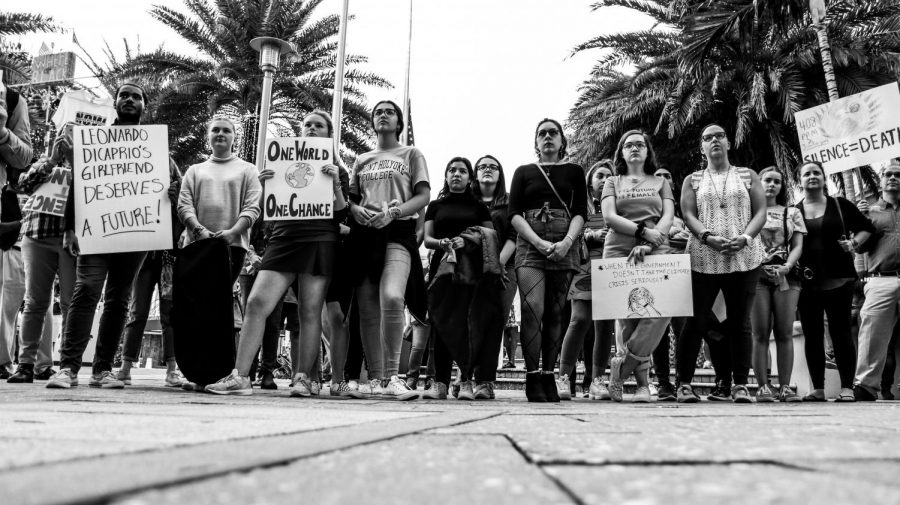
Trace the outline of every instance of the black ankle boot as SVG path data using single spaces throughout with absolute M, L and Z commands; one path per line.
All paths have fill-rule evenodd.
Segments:
M 547 401 L 541 381 L 542 375 L 538 372 L 530 372 L 526 374 L 526 384 L 525 391 L 528 402 L 545 402 Z
M 277 389 L 277 384 L 275 383 L 273 373 L 267 370 L 260 372 L 260 385 L 261 389 L 273 390 Z
M 554 373 L 550 372 L 551 373 L 542 373 L 540 377 L 541 385 L 547 402 L 560 402 L 560 396 L 557 387 Z
M 33 364 L 19 364 L 15 373 L 10 376 L 7 380 L 8 383 L 33 383 L 34 377 L 33 368 Z

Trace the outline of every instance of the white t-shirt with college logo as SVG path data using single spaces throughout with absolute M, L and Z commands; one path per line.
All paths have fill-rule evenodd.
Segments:
M 350 180 L 350 193 L 361 197 L 360 206 L 375 212 L 382 212 L 384 204 L 396 200 L 406 202 L 414 196 L 414 187 L 421 182 L 429 183 L 428 171 L 424 156 L 415 146 L 399 146 L 391 149 L 370 151 L 358 157 Z M 419 214 L 404 217 L 401 219 L 416 219 Z

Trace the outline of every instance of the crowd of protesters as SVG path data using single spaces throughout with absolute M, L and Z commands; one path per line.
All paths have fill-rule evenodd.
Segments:
M 392 101 L 377 102 L 370 115 L 377 146 L 346 169 L 335 152 L 322 171 L 331 182 L 334 217 L 299 221 L 264 222 L 260 215 L 264 186 L 274 175 L 234 155 L 235 123 L 219 116 L 208 123 L 209 159 L 180 171 L 170 159 L 169 176 L 175 250 L 80 255 L 71 190 L 63 217 L 44 213 L 20 202 L 39 189 L 57 166 L 73 167 L 73 125 L 61 125 L 50 153 L 33 162 L 26 103 L 10 90 L 0 104 L 0 177 L 4 182 L 0 223 L 0 375 L 10 383 L 45 381 L 48 388 L 74 388 L 101 298 L 102 304 L 89 386 L 118 390 L 131 383 L 131 368 L 137 360 L 154 290 L 158 286 L 167 386 L 218 394 L 251 395 L 255 386 L 273 390 L 281 320 L 292 318 L 290 396 L 445 400 L 452 393 L 458 400 L 493 399 L 499 357 L 505 348 L 507 367 L 515 366 L 517 344 L 506 337 L 515 293 L 521 300 L 519 341 L 525 368 L 525 397 L 531 402 L 556 402 L 574 397 L 578 358 L 585 360 L 583 391 L 589 399 L 623 402 L 626 380 L 635 377 L 634 401 L 700 402 L 693 386 L 697 357 L 705 341 L 717 381 L 706 399 L 739 403 L 825 401 L 826 339 L 841 383 L 836 402 L 891 399 L 900 299 L 900 160 L 888 160 L 880 170 L 880 195 L 854 203 L 829 193 L 824 167 L 816 161 L 754 171 L 731 164 L 729 135 L 718 123 L 703 127 L 697 140 L 706 166 L 686 176 L 680 188 L 657 158 L 649 135 L 637 129 L 622 134 L 611 159 L 599 160 L 587 170 L 570 161 L 563 126 L 552 118 L 539 121 L 532 140 L 537 160 L 514 169 L 508 193 L 507 176 L 498 158 L 486 154 L 473 163 L 462 155 L 447 161 L 435 200 L 424 154 L 418 148 L 401 144 L 404 111 Z M 206 240 L 227 243 L 231 260 L 230 285 L 241 279 L 240 336 L 233 342 L 234 370 L 217 380 L 199 382 L 179 375 L 176 340 L 189 338 L 172 325 L 172 266 L 179 261 L 179 247 Z M 603 299 L 591 286 L 590 259 L 623 258 L 633 266 L 661 253 L 690 255 L 693 318 L 662 317 L 647 301 L 650 293 L 636 293 L 628 319 L 593 321 L 591 305 Z M 149 98 L 140 84 L 124 83 L 114 93 L 115 125 L 139 125 Z M 794 324 L 798 314 L 805 338 L 804 351 L 811 388 L 802 398 L 794 388 Z M 301 118 L 302 137 L 333 137 L 331 115 L 318 109 Z M 52 370 L 52 300 L 57 284 L 62 321 L 58 371 Z M 323 334 L 331 381 L 322 375 Z M 406 334 L 411 342 L 408 362 L 400 362 Z M 793 202 L 790 180 L 798 180 L 802 196 Z M 418 391 L 422 364 L 427 364 L 423 393 Z M 424 269 L 418 252 L 422 246 L 430 253 Z M 754 395 L 748 387 L 752 368 L 758 385 Z M 670 382 L 670 356 L 675 355 L 675 383 Z M 122 368 L 112 370 L 121 344 Z M 17 337 L 17 313 L 25 302 Z M 725 314 L 714 315 L 717 298 Z M 854 305 L 858 313 L 858 332 L 854 332 Z

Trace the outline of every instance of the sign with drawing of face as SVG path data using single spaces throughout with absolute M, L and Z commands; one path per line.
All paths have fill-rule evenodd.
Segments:
M 804 161 L 817 161 L 822 163 L 826 173 L 830 175 L 869 164 L 876 164 L 900 155 L 900 118 L 897 113 L 900 109 L 900 90 L 897 83 L 891 83 L 798 112 L 794 116 Z
M 332 177 L 322 172 L 322 166 L 333 164 L 331 139 L 318 137 L 298 137 L 294 138 L 269 138 L 266 142 L 266 168 L 275 172 L 274 177 L 265 181 L 265 188 L 263 212 L 265 221 L 286 221 L 331 218 L 333 214 L 334 191 Z
M 628 264 L 627 258 L 594 259 L 591 263 L 592 300 L 592 316 L 594 320 L 624 319 L 693 316 L 690 258 L 686 253 L 665 255 L 647 256 L 642 264 Z

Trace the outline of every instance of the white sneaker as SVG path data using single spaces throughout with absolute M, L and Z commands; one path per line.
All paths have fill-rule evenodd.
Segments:
M 457 400 L 462 400 L 471 401 L 475 399 L 474 390 L 474 381 L 470 380 L 461 382 L 460 383 L 460 388 L 459 392 L 457 396 Z
M 651 396 L 653 397 L 657 397 L 657 399 L 659 395 L 658 388 L 655 384 L 651 383 L 650 383 L 648 387 L 649 387 L 649 391 Z
M 62 388 L 66 389 L 77 386 L 78 384 L 77 374 L 68 368 L 60 368 L 60 370 L 51 377 L 45 387 L 48 388 Z
M 307 374 L 302 372 L 295 375 L 293 379 L 293 385 L 290 392 L 290 397 L 309 397 L 313 394 L 312 391 L 313 386 Z
M 571 400 L 570 382 L 568 374 L 562 374 L 555 382 L 560 400 Z
M 651 403 L 651 392 L 648 386 L 638 386 L 632 398 L 632 403 Z
M 592 400 L 610 400 L 611 398 L 607 386 L 603 383 L 602 378 L 598 376 L 593 379 L 590 386 L 589 391 L 589 398 Z
M 389 398 L 394 398 L 398 400 L 405 401 L 415 399 L 419 397 L 419 393 L 409 387 L 404 380 L 400 379 L 397 375 L 392 375 L 388 385 L 384 388 L 383 395 Z M 469 386 L 469 393 L 471 393 L 471 383 L 467 383 Z
M 366 383 L 359 385 L 359 392 L 369 398 L 380 398 L 383 393 L 383 389 L 381 385 L 381 379 L 371 379 Z
M 242 376 L 234 369 L 230 375 L 220 380 L 214 384 L 207 385 L 204 390 L 210 393 L 222 395 L 252 395 L 252 386 L 249 377 Z
M 125 383 L 117 378 L 111 371 L 103 371 L 98 374 L 92 375 L 89 381 L 89 387 L 97 387 L 107 389 L 124 389 Z
M 177 371 L 166 372 L 165 385 L 168 387 L 181 387 L 185 381 L 184 377 Z M 124 383 L 127 385 L 130 385 L 130 381 Z

